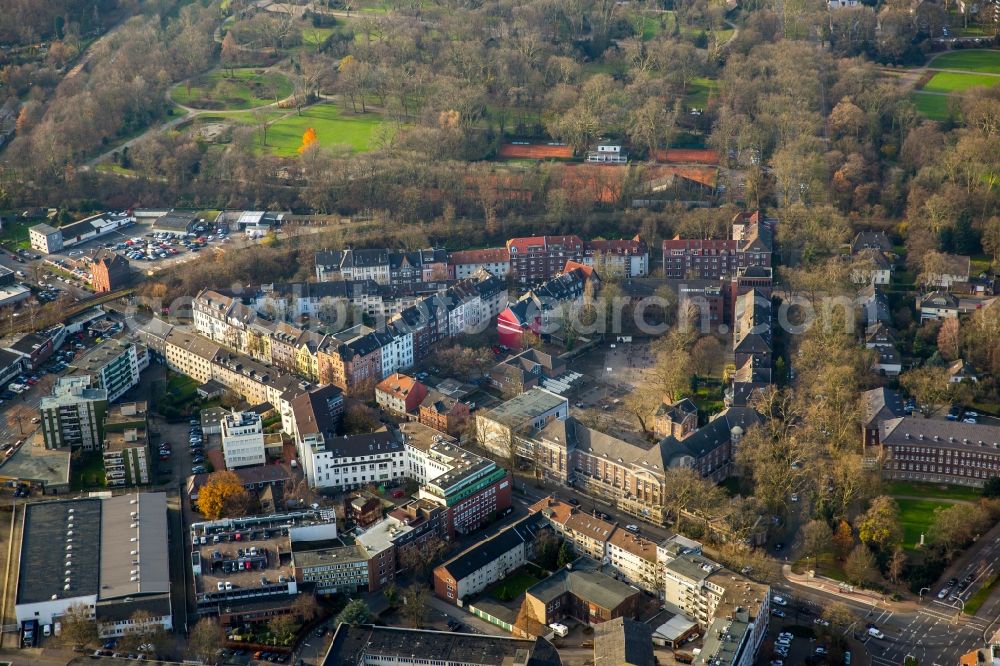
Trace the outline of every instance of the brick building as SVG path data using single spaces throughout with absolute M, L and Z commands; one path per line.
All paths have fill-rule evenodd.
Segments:
M 128 285 L 131 276 L 128 260 L 116 253 L 105 250 L 102 250 L 93 257 L 89 269 L 92 275 L 91 286 L 97 293 L 114 291 Z
M 513 238 L 507 241 L 506 246 L 510 259 L 510 272 L 519 285 L 528 285 L 548 280 L 562 271 L 567 261 L 584 262 L 584 243 L 577 235 L 566 235 L 564 236 L 544 236 Z

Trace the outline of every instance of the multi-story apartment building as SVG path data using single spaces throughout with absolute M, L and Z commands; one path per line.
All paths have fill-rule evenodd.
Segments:
M 647 244 L 638 235 L 631 239 L 613 240 L 591 240 L 586 242 L 584 248 L 584 255 L 582 263 L 594 269 L 600 276 L 610 276 L 626 278 L 641 277 L 649 274 L 649 254 Z
M 418 283 L 442 280 L 448 278 L 448 263 L 447 254 L 443 249 L 435 248 L 408 252 L 382 249 L 330 251 L 317 251 L 315 260 L 317 280 L 321 281 L 340 280 L 372 280 L 380 284 L 399 288 L 411 286 Z
M 344 412 L 344 403 L 343 392 L 338 388 L 332 385 L 327 385 L 309 390 L 297 396 L 291 401 L 292 415 L 291 421 L 292 429 L 288 434 L 299 444 L 309 435 L 323 434 L 323 436 L 333 438 L 338 428 Z
M 520 349 L 523 345 L 523 334 L 528 331 L 540 336 L 547 337 L 558 332 L 562 326 L 566 308 L 573 308 L 582 302 L 588 282 L 595 286 L 600 283 L 593 270 L 581 265 L 576 267 L 569 263 L 566 271 L 524 294 L 518 301 L 506 307 L 497 317 L 498 337 L 500 343 L 514 349 Z
M 543 236 L 514 238 L 507 241 L 506 246 L 510 259 L 510 272 L 519 285 L 528 285 L 548 280 L 561 272 L 568 261 L 582 263 L 584 258 L 584 243 L 577 235 Z
M 696 664 L 718 664 L 728 666 L 750 666 L 754 661 L 766 636 L 771 603 L 769 586 L 753 582 L 700 555 L 687 552 L 670 559 L 664 566 L 664 586 L 665 600 L 681 609 L 688 618 L 707 628 L 705 644 Z
M 506 279 L 510 271 L 510 255 L 506 247 L 455 252 L 448 254 L 449 277 L 460 280 L 472 277 L 481 270 L 485 269 L 498 278 Z
M 356 541 L 366 549 L 369 557 L 370 576 L 376 587 L 380 588 L 395 579 L 396 573 L 407 566 L 406 562 L 410 561 L 433 540 L 447 541 L 449 537 L 444 520 L 444 511 L 439 507 L 421 500 L 414 500 L 390 512 L 388 516 L 358 535 Z
M 107 487 L 118 487 L 144 485 L 150 483 L 150 460 L 148 435 L 146 429 L 136 428 L 127 428 L 120 431 L 107 433 L 105 438 L 103 456 L 106 483 Z
M 371 484 L 393 483 L 405 476 L 406 456 L 403 444 L 392 432 L 381 430 L 371 434 L 337 437 L 329 437 L 322 432 L 304 436 L 299 444 L 299 458 L 310 487 L 321 489 L 325 488 L 347 490 Z
M 464 601 L 504 578 L 512 572 L 534 559 L 535 540 L 539 531 L 548 528 L 541 514 L 534 513 L 517 521 L 494 536 L 479 542 L 437 567 L 433 573 L 435 595 L 452 603 Z
M 883 453 L 881 467 L 883 478 L 982 487 L 989 478 L 1000 477 L 1000 427 L 986 424 L 973 424 L 915 417 L 896 417 L 882 421 L 879 430 L 879 440 Z
M 764 219 L 758 212 L 747 217 L 739 214 L 734 220 L 731 237 L 727 239 L 682 239 L 678 237 L 663 241 L 663 254 L 664 276 L 669 279 L 697 278 L 717 280 L 736 274 L 740 268 L 751 266 L 770 266 L 772 251 L 772 221 Z
M 46 449 L 78 448 L 88 451 L 99 450 L 104 439 L 103 423 L 108 404 L 107 390 L 99 388 L 92 388 L 90 376 L 68 376 L 59 379 L 53 389 L 53 395 L 41 398 L 39 409 L 44 440 Z
M 262 421 L 261 416 L 254 412 L 234 412 L 225 416 L 221 424 L 222 430 L 222 446 L 226 467 L 230 469 L 241 467 L 265 464 L 266 457 Z
M 145 346 L 123 339 L 112 338 L 100 343 L 85 354 L 72 362 L 73 374 L 90 376 L 93 386 L 107 390 L 109 401 L 115 401 L 130 389 L 139 383 L 141 371 L 149 366 L 149 354 Z
M 646 591 L 658 595 L 663 588 L 663 575 L 658 556 L 656 543 L 622 528 L 618 526 L 612 533 L 607 544 L 607 556 L 610 564 L 616 568 L 626 580 Z
M 427 389 L 423 384 L 412 377 L 398 373 L 394 373 L 381 381 L 375 388 L 375 395 L 376 403 L 382 408 L 400 416 L 404 416 L 416 413 L 427 394 Z
M 220 345 L 202 336 L 185 332 L 175 328 L 168 332 L 165 338 L 164 353 L 166 362 L 169 368 L 192 378 L 201 383 L 205 383 L 213 378 L 213 362 L 221 349 Z
M 150 483 L 150 474 L 151 456 L 148 437 L 147 402 L 130 402 L 113 405 L 107 411 L 104 421 L 104 464 L 108 487 L 119 486 L 143 485 Z
M 470 409 L 467 404 L 451 396 L 446 395 L 436 390 L 431 390 L 420 404 L 418 419 L 420 423 L 443 433 L 455 436 L 460 435 L 471 417 Z

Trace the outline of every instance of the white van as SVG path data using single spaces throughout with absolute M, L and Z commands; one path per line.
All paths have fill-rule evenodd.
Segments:
M 51 636 L 52 630 L 51 624 L 46 624 L 44 625 L 43 626 L 43 634 L 46 638 L 47 637 Z
M 57 622 L 54 623 L 54 635 L 58 637 L 59 636 L 61 635 L 61 623 L 57 621 Z
M 553 623 L 548 626 L 558 637 L 564 637 L 568 635 L 568 627 L 562 624 L 558 623 Z

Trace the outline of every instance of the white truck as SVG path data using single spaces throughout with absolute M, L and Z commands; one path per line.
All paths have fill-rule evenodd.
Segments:
M 548 625 L 550 629 L 552 629 L 555 634 L 560 637 L 564 637 L 568 635 L 569 628 L 564 625 L 560 623 L 552 623 Z

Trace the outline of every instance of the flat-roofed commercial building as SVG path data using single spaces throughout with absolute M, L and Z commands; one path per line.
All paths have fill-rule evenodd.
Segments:
M 136 610 L 149 611 L 152 623 L 166 630 L 173 629 L 169 592 L 169 556 L 166 498 L 165 493 L 136 493 L 107 498 L 90 498 L 29 504 L 25 510 L 15 611 L 19 625 L 33 620 L 44 626 L 58 620 L 73 604 L 82 604 L 92 611 L 102 637 L 119 636 L 134 628 L 131 618 Z

